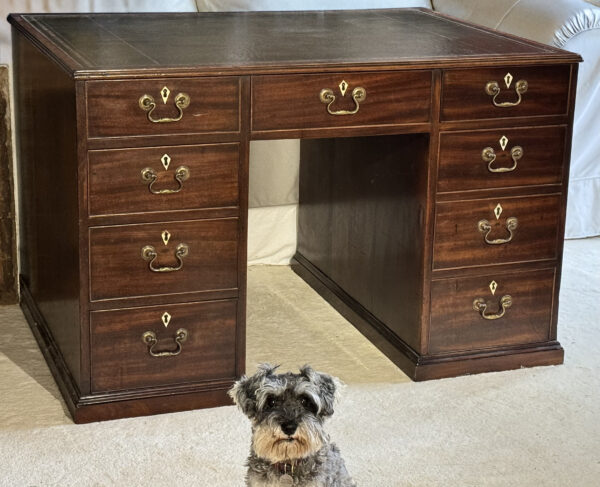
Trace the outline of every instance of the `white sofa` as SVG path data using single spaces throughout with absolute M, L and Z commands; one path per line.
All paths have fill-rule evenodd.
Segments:
M 473 22 L 580 53 L 585 61 L 580 67 L 575 118 L 566 236 L 572 238 L 600 235 L 600 164 L 596 163 L 596 155 L 600 150 L 600 9 L 585 0 L 321 0 L 194 0 L 180 0 L 165 2 L 160 0 L 31 0 L 25 3 L 15 0 L 3 0 L 0 6 L 0 13 L 5 18 L 9 12 L 35 11 L 39 12 L 162 11 L 279 10 L 426 7 Z M 248 263 L 287 264 L 295 249 L 299 141 L 253 141 L 251 154 L 249 234 Z M 5 21 L 0 27 L 0 63 L 10 63 L 10 28 Z

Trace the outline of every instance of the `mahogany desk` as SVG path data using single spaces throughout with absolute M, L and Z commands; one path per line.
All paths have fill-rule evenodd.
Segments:
M 226 392 L 245 367 L 245 330 L 248 158 L 251 139 L 302 138 L 298 246 L 294 268 L 414 380 L 563 362 L 563 349 L 555 339 L 572 122 L 578 55 L 454 20 L 423 9 L 328 12 L 176 14 L 12 15 L 19 168 L 22 307 L 76 423 L 227 404 Z

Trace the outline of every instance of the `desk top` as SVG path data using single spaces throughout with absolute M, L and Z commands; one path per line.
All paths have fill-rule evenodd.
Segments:
M 188 72 L 249 74 L 271 72 L 300 72 L 317 68 L 320 72 L 349 67 L 366 69 L 384 66 L 388 69 L 497 64 L 499 59 L 512 64 L 524 63 L 537 64 L 581 61 L 577 55 L 450 18 L 425 9 L 380 10 L 344 11 L 126 14 L 11 14 L 8 21 L 77 78 L 143 75 L 154 72 L 174 74 Z

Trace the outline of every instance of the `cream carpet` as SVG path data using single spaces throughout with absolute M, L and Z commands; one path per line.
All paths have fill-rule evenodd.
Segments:
M 348 468 L 360 486 L 474 486 L 600 486 L 600 368 L 598 358 L 600 337 L 600 238 L 566 242 L 558 336 L 566 352 L 565 365 L 487 374 L 413 384 L 286 267 L 250 267 L 249 272 L 248 342 L 248 371 L 260 360 L 282 363 L 282 368 L 293 368 L 306 362 L 342 378 L 347 384 L 338 409 L 329 424 L 329 432 L 343 452 Z M 84 425 L 72 425 L 50 374 L 17 306 L 0 307 L 0 485 L 13 487 L 28 486 L 243 486 L 244 462 L 249 446 L 249 423 L 233 406 Z

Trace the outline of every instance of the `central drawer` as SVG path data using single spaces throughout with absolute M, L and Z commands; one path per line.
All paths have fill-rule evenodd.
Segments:
M 191 146 L 172 146 L 147 148 L 89 151 L 89 215 L 99 215 L 178 210 L 238 206 L 239 194 L 239 143 Z
M 317 75 L 254 76 L 252 82 L 252 130 L 310 129 L 316 128 L 377 125 L 388 125 L 427 122 L 430 118 L 431 88 L 432 75 L 430 71 L 405 71 L 407 72 L 369 73 L 345 73 Z
M 92 390 L 96 392 L 192 383 L 209 380 L 230 379 L 235 377 L 235 353 L 237 300 L 220 301 L 170 305 L 118 310 L 91 312 L 91 368 Z
M 233 289 L 237 288 L 238 218 L 181 221 L 145 224 L 94 227 L 90 229 L 90 292 L 92 301 L 119 298 Z

